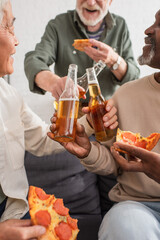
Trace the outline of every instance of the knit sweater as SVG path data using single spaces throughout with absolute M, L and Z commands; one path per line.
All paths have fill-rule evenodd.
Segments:
M 160 83 L 156 82 L 154 78 L 154 75 L 150 75 L 138 80 L 125 84 L 118 89 L 115 93 L 113 97 L 115 104 L 118 110 L 118 115 L 119 127 L 121 130 L 130 131 L 137 133 L 139 132 L 142 136 L 146 137 L 155 132 L 160 132 L 160 109 L 159 111 L 160 103 Z M 127 200 L 144 201 L 160 201 L 160 184 L 151 179 L 143 173 L 139 172 L 128 172 L 122 171 L 116 163 L 110 152 L 109 148 L 112 144 L 115 139 L 106 144 L 107 146 L 100 145 L 99 143 L 95 142 L 92 143 L 92 148 L 87 158 L 81 159 L 81 163 L 90 171 L 103 175 L 107 175 L 114 172 L 117 176 L 118 183 L 113 187 L 109 193 L 110 199 L 116 202 Z M 160 153 L 160 140 L 159 142 L 152 151 Z

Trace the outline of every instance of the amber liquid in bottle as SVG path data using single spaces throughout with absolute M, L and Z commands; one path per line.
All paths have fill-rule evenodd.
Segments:
M 65 88 L 59 99 L 57 114 L 56 128 L 56 132 L 54 134 L 54 140 L 58 141 L 59 142 L 67 142 L 74 141 L 76 132 L 76 126 L 78 114 L 79 106 L 79 92 L 77 86 L 77 65 L 73 64 L 70 64 L 69 66 L 67 78 L 65 86 Z
M 101 93 L 99 85 L 93 68 L 88 68 L 90 69 L 87 69 L 88 82 L 90 97 L 89 104 L 91 120 L 92 120 L 94 131 L 95 129 L 95 136 L 97 141 L 106 141 L 110 139 L 115 135 L 114 130 L 110 130 L 109 128 L 105 128 L 104 126 L 103 117 L 106 113 L 105 106 L 107 102 L 103 97 Z
M 103 120 L 102 119 L 105 113 L 106 113 L 105 108 L 105 104 L 104 100 L 100 94 L 99 93 L 99 87 L 96 85 L 98 84 L 89 84 L 90 99 L 89 104 L 91 118 L 95 132 L 95 136 L 98 141 L 106 141 L 107 139 L 107 135 L 103 124 Z
M 83 98 L 83 97 L 86 93 L 86 92 L 81 90 L 80 92 L 79 90 L 79 99 L 82 98 Z M 56 112 L 58 109 L 58 103 L 55 99 L 54 104 L 54 108 Z
M 76 131 L 76 126 L 78 114 L 79 105 L 79 101 L 78 101 L 74 99 L 73 100 L 69 99 L 61 99 L 59 102 L 58 110 L 57 115 L 57 122 L 56 122 L 58 134 L 55 136 L 55 140 L 61 142 L 69 142 L 74 140 Z

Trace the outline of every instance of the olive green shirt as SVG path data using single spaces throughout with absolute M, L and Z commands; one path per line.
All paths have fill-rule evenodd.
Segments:
M 29 86 L 31 91 L 43 94 L 46 92 L 40 88 L 34 83 L 35 75 L 41 71 L 46 70 L 50 71 L 49 66 L 55 63 L 54 68 L 55 73 L 61 77 L 66 76 L 68 72 L 68 68 L 69 64 L 73 63 L 78 65 L 78 77 L 83 75 L 85 73 L 86 69 L 93 66 L 93 60 L 89 57 L 83 52 L 74 49 L 72 45 L 75 39 L 81 39 L 88 38 L 86 31 L 83 25 L 80 21 L 78 16 L 75 10 L 73 10 L 59 15 L 54 19 L 50 20 L 46 27 L 44 34 L 41 39 L 41 42 L 36 45 L 35 50 L 27 53 L 25 57 L 25 72 L 27 77 L 29 81 Z M 122 81 L 118 81 L 111 71 L 106 66 L 104 70 L 100 73 L 98 78 L 103 96 L 107 99 L 110 98 L 115 91 L 117 87 L 127 82 L 135 79 L 139 77 L 139 69 L 137 66 L 133 56 L 132 46 L 129 34 L 128 28 L 125 21 L 122 17 L 112 14 L 108 13 L 105 18 L 106 22 L 106 27 L 103 32 L 99 40 L 111 46 L 120 56 L 124 58 L 128 66 L 127 72 Z

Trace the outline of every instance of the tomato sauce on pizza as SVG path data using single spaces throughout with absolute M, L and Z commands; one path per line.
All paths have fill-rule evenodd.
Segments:
M 79 231 L 77 223 L 77 219 L 74 219 L 70 217 L 69 213 L 69 209 L 65 207 L 63 203 L 63 199 L 61 199 L 57 198 L 53 195 L 46 194 L 44 190 L 40 188 L 34 186 L 30 186 L 28 195 L 29 209 L 30 214 L 32 223 L 34 225 L 41 225 L 45 227 L 46 229 L 46 233 L 37 239 L 42 240 L 76 240 Z

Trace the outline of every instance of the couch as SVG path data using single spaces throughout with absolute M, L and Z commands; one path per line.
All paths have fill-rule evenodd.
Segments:
M 58 198 L 63 198 L 65 206 L 70 209 L 70 215 L 74 218 L 78 218 L 78 224 L 80 231 L 77 240 L 98 240 L 98 230 L 104 214 L 106 206 L 106 211 L 110 208 L 112 204 L 110 200 L 104 197 L 106 194 L 103 188 L 102 179 L 105 177 L 98 176 L 95 174 L 89 172 L 81 165 L 79 160 L 74 156 L 66 151 L 62 152 L 63 153 L 48 155 L 50 156 L 37 157 L 26 151 L 25 158 L 25 164 L 29 185 L 32 185 L 43 188 L 48 194 L 54 194 Z M 115 178 L 111 179 L 111 185 L 115 184 Z M 101 189 L 101 193 L 100 194 L 99 189 Z M 100 177 L 100 181 L 98 181 Z M 110 186 L 110 180 L 109 183 Z

